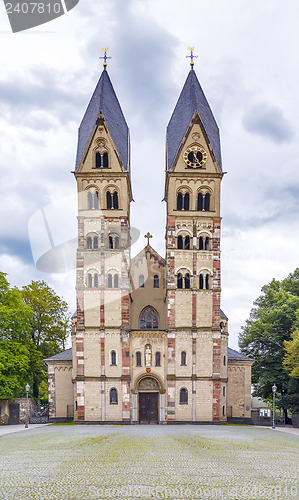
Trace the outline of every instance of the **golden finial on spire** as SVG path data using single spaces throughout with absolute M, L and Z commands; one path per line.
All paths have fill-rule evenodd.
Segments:
M 107 59 L 111 59 L 111 56 L 107 56 L 108 46 L 107 48 L 103 48 L 102 50 L 104 54 L 104 55 L 99 58 L 104 60 L 103 66 L 105 70 L 107 67 Z
M 188 47 L 189 52 L 190 50 L 190 55 L 186 56 L 186 57 L 191 59 L 190 64 L 190 65 L 193 70 L 194 63 L 193 59 L 198 57 L 193 54 L 194 48 L 195 47 Z

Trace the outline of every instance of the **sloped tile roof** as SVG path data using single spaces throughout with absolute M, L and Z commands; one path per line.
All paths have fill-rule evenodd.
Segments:
M 228 348 L 228 358 L 229 360 L 244 361 L 253 361 L 252 359 L 245 355 L 237 351 L 230 348 Z
M 46 361 L 72 361 L 72 348 L 70 348 L 57 354 L 49 358 L 43 360 Z
M 120 105 L 109 76 L 107 70 L 104 69 L 89 103 L 79 128 L 77 155 L 75 171 L 77 171 L 89 141 L 98 117 L 100 113 L 102 113 L 118 152 L 125 171 L 129 171 L 129 130 Z
M 210 107 L 198 80 L 194 69 L 191 69 L 189 73 L 167 128 L 167 145 L 166 149 L 167 159 L 167 170 L 171 171 L 176 157 L 180 147 L 189 127 L 196 110 L 204 127 L 220 170 L 222 171 L 222 166 L 220 142 L 219 129 Z

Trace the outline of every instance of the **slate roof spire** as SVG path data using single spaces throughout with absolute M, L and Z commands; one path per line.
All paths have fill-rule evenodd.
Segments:
M 221 172 L 222 168 L 219 129 L 210 107 L 202 89 L 192 65 L 172 115 L 167 128 L 166 153 L 167 171 L 171 171 L 178 153 L 196 111 L 197 112 L 205 130 L 214 155 Z
M 129 149 L 130 145 L 129 136 L 129 130 L 119 102 L 108 74 L 107 67 L 105 66 L 87 108 L 79 128 L 77 154 L 75 171 L 77 171 L 89 142 L 98 118 L 100 114 L 102 114 L 119 154 L 124 170 L 129 172 Z M 104 60 L 104 64 L 107 64 L 105 58 L 109 57 L 105 53 Z

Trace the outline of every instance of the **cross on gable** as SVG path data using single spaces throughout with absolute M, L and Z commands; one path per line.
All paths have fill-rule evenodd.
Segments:
M 146 235 L 143 236 L 148 239 L 147 245 L 150 245 L 149 241 L 151 237 L 152 238 L 153 237 L 148 231 Z

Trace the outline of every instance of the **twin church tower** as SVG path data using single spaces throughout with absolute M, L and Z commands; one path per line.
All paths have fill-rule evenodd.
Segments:
M 165 196 L 166 206 L 165 259 L 151 247 L 149 232 L 147 246 L 136 256 L 131 258 L 130 205 L 132 198 L 129 129 L 107 71 L 105 58 L 104 69 L 80 125 L 75 174 L 78 190 L 78 238 L 76 287 L 77 311 L 73 318 L 72 348 L 47 360 L 49 371 L 50 417 L 59 418 L 59 407 L 69 399 L 68 407 L 72 408 L 75 422 L 165 423 L 178 422 L 225 422 L 235 403 L 228 401 L 230 363 L 242 365 L 245 378 L 241 382 L 242 401 L 240 417 L 250 416 L 245 387 L 250 366 L 243 356 L 228 348 L 227 318 L 220 309 L 221 286 L 220 267 L 220 187 L 223 174 L 218 126 L 197 78 L 191 57 L 191 68 L 168 125 L 167 130 Z M 63 399 L 59 387 L 63 387 L 62 371 L 65 377 Z M 233 385 L 240 380 L 236 374 Z M 152 224 L 149 213 L 148 228 Z

